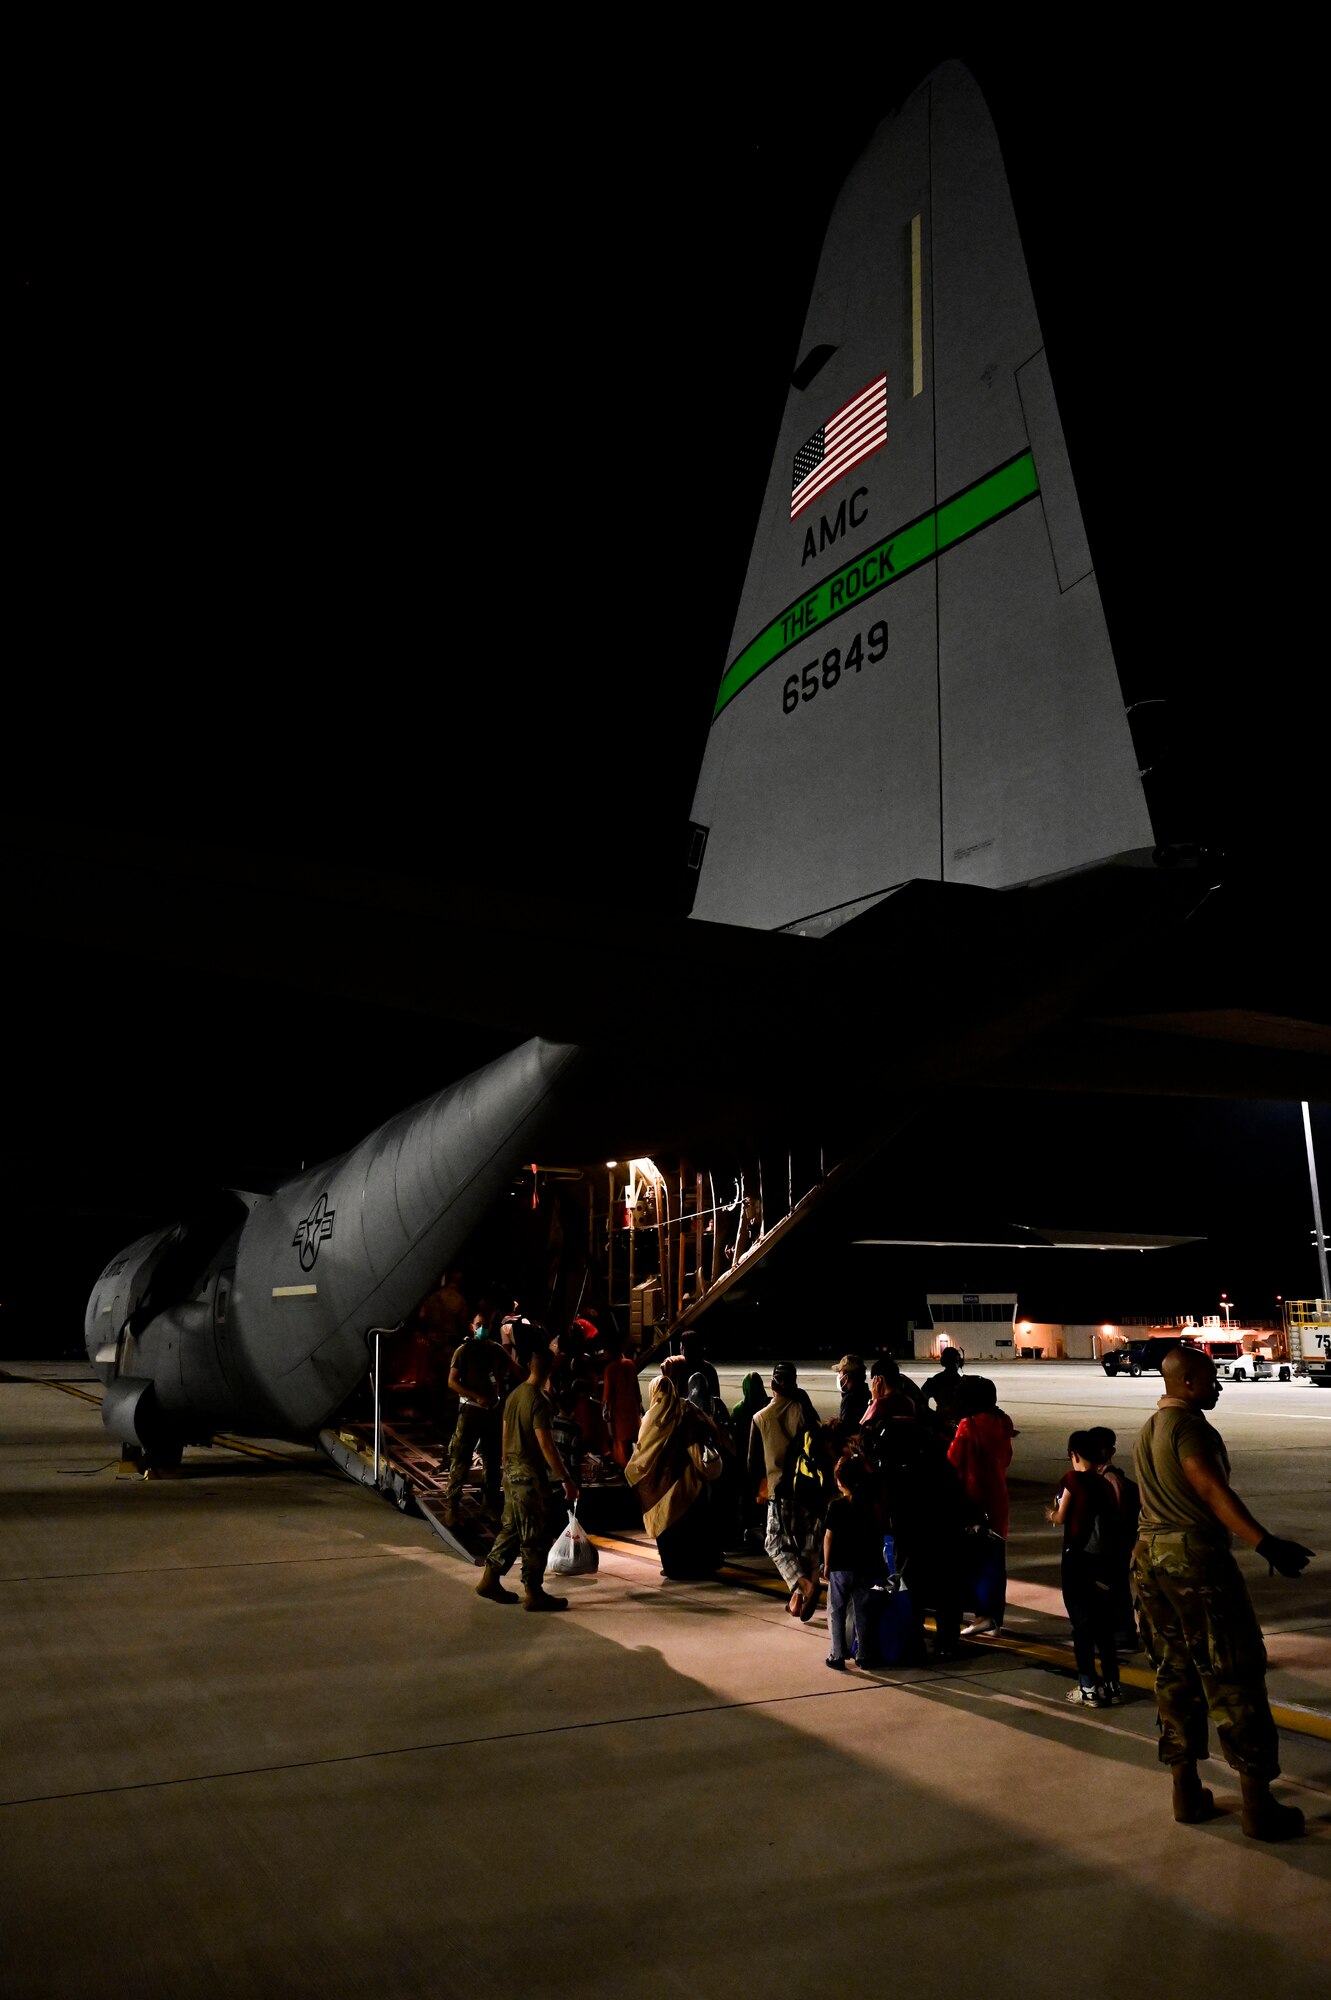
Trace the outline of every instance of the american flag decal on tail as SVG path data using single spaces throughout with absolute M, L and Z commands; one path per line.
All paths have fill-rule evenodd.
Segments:
M 796 451 L 793 468 L 790 518 L 793 520 L 841 475 L 887 442 L 887 410 L 886 375 L 881 375 L 832 416 Z

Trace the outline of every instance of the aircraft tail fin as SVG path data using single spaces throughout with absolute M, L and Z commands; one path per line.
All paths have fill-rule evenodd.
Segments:
M 694 802 L 695 917 L 765 928 L 840 922 L 910 878 L 1001 888 L 1152 845 L 1151 827 L 996 133 L 978 87 L 960 63 L 941 67 L 877 131 L 842 189 L 828 229 Z

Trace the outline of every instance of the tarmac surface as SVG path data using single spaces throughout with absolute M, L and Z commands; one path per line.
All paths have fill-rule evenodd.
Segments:
M 84 1370 L 6 1366 L 0 1379 L 0 1990 L 6 1995 L 823 1995 L 848 1982 L 938 1994 L 973 1986 L 1037 2000 L 1093 1982 L 1143 1996 L 1204 1992 L 1212 2000 L 1276 1985 L 1288 2000 L 1325 1992 L 1331 1975 L 1331 1553 L 1295 1584 L 1241 1558 L 1269 1639 L 1272 1698 L 1287 1711 L 1280 1792 L 1309 1816 L 1306 1839 L 1277 1848 L 1246 1841 L 1237 1823 L 1238 1782 L 1216 1761 L 1206 1772 L 1221 1804 L 1232 1809 L 1206 1827 L 1176 1828 L 1149 1693 L 1130 1688 L 1123 1708 L 1074 1712 L 1058 1582 L 1057 1536 L 1042 1523 L 1069 1429 L 1094 1421 L 1114 1424 L 1122 1458 L 1160 1389 L 1154 1378 L 1111 1381 L 1086 1364 L 981 1364 L 1020 1430 L 1013 1467 L 1010 1643 L 976 1647 L 950 1666 L 861 1676 L 825 1669 L 826 1626 L 789 1619 L 781 1597 L 727 1583 L 669 1583 L 646 1543 L 619 1535 L 603 1549 L 599 1574 L 567 1585 L 573 1608 L 561 1617 L 537 1618 L 475 1599 L 475 1577 L 416 1520 L 342 1480 L 318 1455 L 279 1447 L 187 1453 L 182 1477 L 160 1481 L 118 1478 Z M 1233 1385 L 1215 1416 L 1231 1451 L 1235 1485 L 1267 1526 L 1331 1552 L 1331 1395 L 1300 1384 Z M 820 1407 L 831 1408 L 826 1369 L 800 1372 Z

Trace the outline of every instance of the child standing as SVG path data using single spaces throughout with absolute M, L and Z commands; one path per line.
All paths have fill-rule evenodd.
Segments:
M 882 1534 L 874 1501 L 868 1467 L 860 1457 L 845 1455 L 839 1460 L 834 1473 L 838 1496 L 828 1505 L 823 1536 L 823 1572 L 828 1585 L 829 1668 L 843 1670 L 846 1663 L 846 1613 L 853 1605 L 859 1666 L 866 1669 L 876 1664 L 874 1637 L 868 1616 L 871 1585 L 886 1578 Z
M 1046 1510 L 1046 1520 L 1063 1528 L 1062 1589 L 1071 1627 L 1079 1684 L 1067 1697 L 1073 1704 L 1098 1707 L 1121 1703 L 1114 1631 L 1116 1605 L 1112 1587 L 1117 1509 L 1112 1489 L 1096 1469 L 1096 1444 L 1088 1431 L 1075 1431 L 1068 1440 L 1070 1469 L 1059 1484 L 1054 1507 Z M 1097 1652 L 1100 1665 L 1099 1679 L 1096 1673 Z

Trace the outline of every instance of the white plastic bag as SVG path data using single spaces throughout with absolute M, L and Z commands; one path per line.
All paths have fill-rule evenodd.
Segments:
M 568 1524 L 552 1546 L 545 1572 L 568 1576 L 596 1573 L 599 1562 L 598 1552 L 577 1520 L 575 1506 L 570 1508 Z

